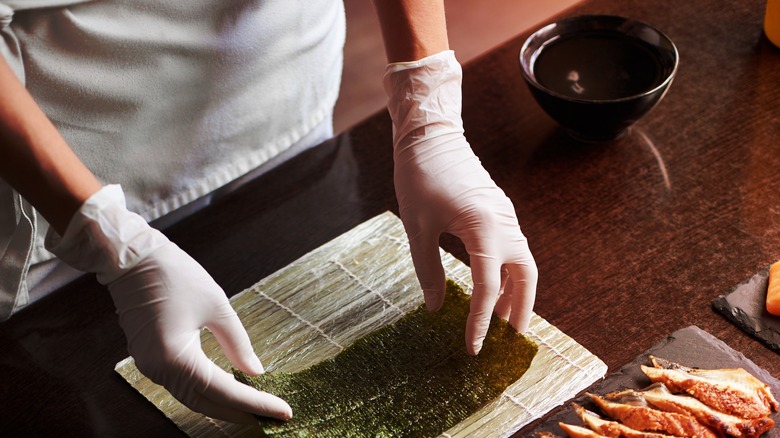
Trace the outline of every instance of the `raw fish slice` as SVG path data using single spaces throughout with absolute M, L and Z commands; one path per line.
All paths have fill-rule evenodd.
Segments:
M 602 435 L 590 429 L 584 427 L 562 423 L 559 423 L 559 427 L 571 438 L 609 438 L 608 436 Z
M 670 412 L 660 411 L 649 406 L 646 400 L 640 396 L 638 397 L 634 393 L 619 400 L 611 401 L 593 394 L 587 394 L 596 403 L 605 414 L 631 428 L 642 431 L 664 432 L 674 436 L 698 438 L 718 438 L 715 433 L 691 416 Z
M 574 410 L 586 426 L 592 430 L 605 436 L 613 438 L 672 438 L 671 436 L 659 433 L 642 431 L 638 431 L 618 422 L 607 420 L 595 413 L 586 409 L 578 404 L 573 403 Z
M 738 438 L 747 438 L 758 437 L 774 426 L 774 421 L 769 418 L 745 419 L 714 410 L 694 397 L 687 395 L 680 395 L 672 394 L 664 384 L 659 382 L 652 385 L 640 391 L 627 390 L 606 395 L 605 398 L 610 399 L 623 398 L 629 394 L 633 396 L 641 396 L 651 405 L 661 410 L 692 416 L 701 423 L 722 434 Z
M 650 359 L 654 367 L 641 366 L 644 373 L 654 382 L 663 382 L 673 393 L 685 392 L 695 397 L 716 410 L 744 418 L 760 418 L 769 416 L 773 411 L 777 411 L 780 406 L 772 394 L 769 386 L 756 378 L 742 368 L 706 370 L 689 368 L 669 361 L 651 356 Z

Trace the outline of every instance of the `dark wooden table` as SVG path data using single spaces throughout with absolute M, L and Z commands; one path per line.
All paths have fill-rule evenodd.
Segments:
M 515 203 L 523 230 L 528 237 L 541 274 L 535 311 L 616 369 L 675 330 L 695 323 L 779 377 L 779 357 L 712 310 L 711 301 L 780 256 L 780 52 L 762 34 L 764 1 L 621 1 L 593 0 L 563 14 L 597 13 L 622 15 L 648 22 L 668 34 L 679 47 L 681 59 L 678 75 L 665 99 L 624 138 L 611 144 L 577 144 L 538 108 L 520 77 L 517 56 L 526 32 L 465 66 L 463 115 L 468 139 L 486 167 Z M 382 111 L 351 131 L 295 158 L 165 232 L 206 267 L 231 296 L 318 246 L 385 210 L 397 211 L 392 184 L 390 120 Z M 109 295 L 91 276 L 79 280 L 0 325 L 0 436 L 177 436 L 179 430 L 112 371 L 115 363 L 128 355 Z M 467 256 L 457 240 L 444 236 L 442 246 L 466 262 Z

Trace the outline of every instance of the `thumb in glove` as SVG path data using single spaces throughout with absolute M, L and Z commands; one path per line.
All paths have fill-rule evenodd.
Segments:
M 277 397 L 242 384 L 209 360 L 201 348 L 200 334 L 203 327 L 212 331 L 229 360 L 238 368 L 249 374 L 262 374 L 263 368 L 252 347 L 249 337 L 223 291 L 198 263 L 158 231 L 152 228 L 138 215 L 127 211 L 121 187 L 113 185 L 103 188 L 87 200 L 71 220 L 63 237 L 50 233 L 47 237 L 47 247 L 65 262 L 83 271 L 96 273 L 99 282 L 108 287 L 117 310 L 120 325 L 127 339 L 129 352 L 133 357 L 139 370 L 153 381 L 163 386 L 176 398 L 191 409 L 212 417 L 234 422 L 246 423 L 254 421 L 253 414 L 288 420 L 292 415 L 289 405 Z

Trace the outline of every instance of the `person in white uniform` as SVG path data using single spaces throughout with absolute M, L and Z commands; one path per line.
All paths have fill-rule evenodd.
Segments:
M 200 330 L 209 327 L 236 368 L 255 375 L 264 370 L 224 292 L 200 265 L 148 223 L 164 215 L 175 215 L 232 181 L 268 167 L 332 136 L 331 119 L 340 79 L 344 33 L 344 4 L 335 0 L 311 2 L 194 0 L 182 3 L 153 0 L 0 0 L 1 51 L 0 70 L 0 315 L 4 319 L 79 272 L 94 273 L 111 294 L 132 355 L 141 371 L 193 410 L 228 421 L 251 422 L 254 415 L 288 419 L 294 414 L 284 400 L 241 384 L 206 358 L 200 346 Z M 469 252 L 474 288 L 465 341 L 468 353 L 478 355 L 493 312 L 521 331 L 527 330 L 536 291 L 537 269 L 512 204 L 487 174 L 465 139 L 461 119 L 461 68 L 448 46 L 443 0 L 375 0 L 388 60 L 384 81 L 393 128 L 394 178 L 400 213 L 409 239 L 412 258 L 428 309 L 435 312 L 443 302 L 445 280 L 438 249 L 438 236 L 445 231 L 460 237 Z

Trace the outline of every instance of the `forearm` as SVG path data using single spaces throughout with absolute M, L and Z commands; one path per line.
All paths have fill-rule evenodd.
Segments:
M 372 0 L 380 22 L 388 62 L 415 61 L 440 52 L 449 49 L 443 0 Z
M 5 60 L 0 57 L 0 90 L 4 91 L 0 102 L 0 176 L 35 207 L 59 233 L 63 233 L 75 211 L 82 205 L 87 198 L 100 189 L 101 184 L 72 151 L 24 87 L 15 76 Z

